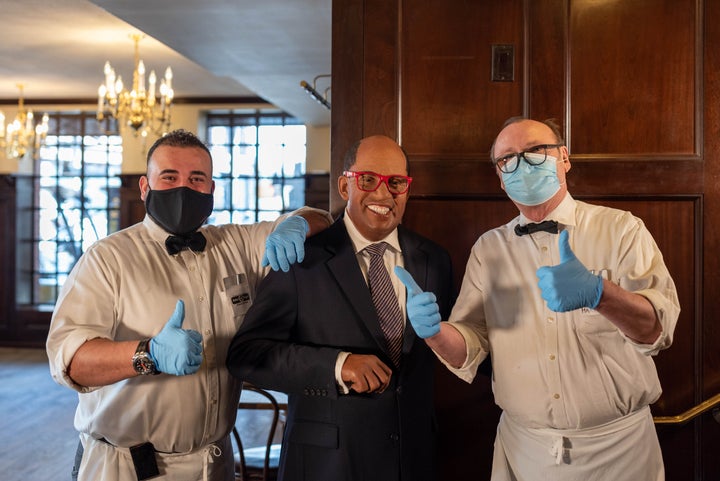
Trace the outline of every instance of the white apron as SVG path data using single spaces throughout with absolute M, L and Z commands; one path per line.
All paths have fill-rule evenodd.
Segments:
M 154 480 L 191 481 L 234 481 L 234 460 L 231 442 L 229 436 L 224 439 L 193 452 L 180 454 L 168 453 L 156 453 L 156 457 L 160 475 L 150 479 Z M 137 479 L 131 456 L 128 449 L 113 446 L 103 441 L 96 440 L 81 432 L 80 438 L 84 447 L 84 451 L 77 481 L 133 481 Z
M 662 456 L 649 406 L 609 423 L 587 429 L 565 430 L 527 428 L 517 423 L 509 416 L 503 413 L 499 422 L 495 444 L 491 481 L 664 481 L 665 477 Z

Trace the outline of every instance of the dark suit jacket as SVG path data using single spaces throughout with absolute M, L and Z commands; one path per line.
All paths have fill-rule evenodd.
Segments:
M 259 287 L 257 297 L 230 346 L 226 364 L 233 375 L 259 386 L 288 393 L 289 407 L 281 457 L 280 479 L 286 481 L 422 481 L 435 479 L 436 422 L 433 407 L 434 355 L 408 322 L 405 327 L 401 367 L 394 370 L 390 386 L 381 394 L 339 394 L 334 371 L 338 353 L 343 350 L 358 354 L 374 354 L 392 367 L 370 294 L 342 219 L 326 230 L 306 241 L 304 262 L 294 265 L 289 273 L 271 272 Z M 442 247 L 400 226 L 398 232 L 405 265 L 422 289 L 436 294 L 443 318 L 447 319 L 454 298 L 450 257 Z

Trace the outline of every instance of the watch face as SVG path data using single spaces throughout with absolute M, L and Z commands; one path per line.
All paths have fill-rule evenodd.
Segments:
M 152 374 L 157 372 L 154 364 L 147 353 L 141 352 L 143 353 L 137 353 L 133 358 L 133 366 L 136 372 L 143 375 Z

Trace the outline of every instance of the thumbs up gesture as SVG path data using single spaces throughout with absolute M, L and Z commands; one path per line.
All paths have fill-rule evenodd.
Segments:
M 182 329 L 185 313 L 183 300 L 178 300 L 174 312 L 163 328 L 150 342 L 150 355 L 158 370 L 167 374 L 180 375 L 194 374 L 198 370 L 202 361 L 202 335 L 194 330 Z
M 536 273 L 539 280 L 538 284 L 541 290 L 541 294 L 550 309 L 556 312 L 565 312 L 585 307 L 594 309 L 599 304 L 603 290 L 603 279 L 599 276 L 591 274 L 587 269 L 577 258 L 569 246 L 569 234 L 567 230 L 563 230 L 559 236 L 559 242 L 560 264 L 553 266 L 545 266 L 538 269 Z
M 433 336 L 440 331 L 441 316 L 439 312 L 439 307 L 436 301 L 436 296 L 431 292 L 423 292 L 407 270 L 397 265 L 393 271 L 405 286 L 407 290 L 407 317 L 416 333 L 421 338 L 425 339 Z

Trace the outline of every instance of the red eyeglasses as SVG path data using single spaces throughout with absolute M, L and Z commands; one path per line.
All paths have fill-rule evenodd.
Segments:
M 356 180 L 356 184 L 359 189 L 366 192 L 373 192 L 377 190 L 381 183 L 385 183 L 390 193 L 395 194 L 403 194 L 407 192 L 412 181 L 412 177 L 401 175 L 384 175 L 369 171 L 362 171 L 358 172 L 352 171 L 344 171 L 343 175 L 347 177 L 354 177 Z

